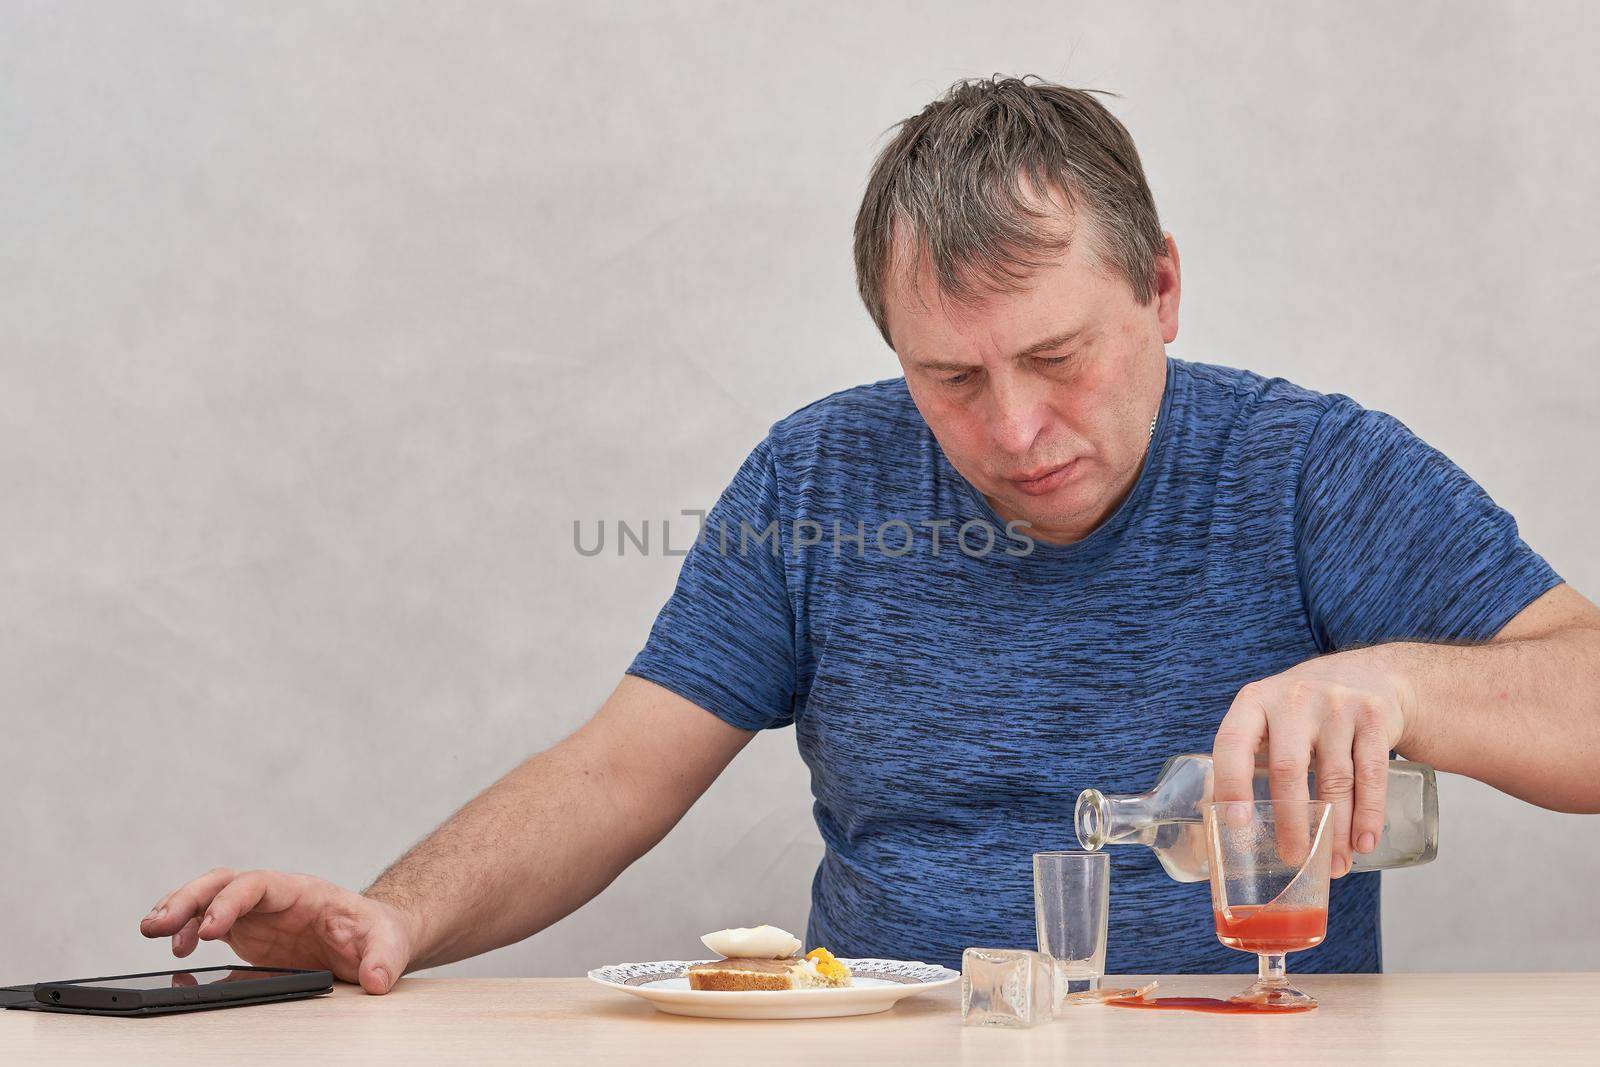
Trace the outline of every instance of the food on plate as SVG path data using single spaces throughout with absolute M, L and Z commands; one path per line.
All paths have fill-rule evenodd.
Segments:
M 735 957 L 694 965 L 688 968 L 687 975 L 691 989 L 727 991 L 778 990 L 845 987 L 851 985 L 851 977 L 848 967 L 824 948 L 817 948 L 804 957 L 770 958 Z
M 773 926 L 716 931 L 701 938 L 707 947 L 723 955 L 724 959 L 693 965 L 687 969 L 690 989 L 724 991 L 777 990 L 844 987 L 851 985 L 851 975 L 848 967 L 825 948 L 816 948 L 800 959 L 794 956 L 802 942 L 791 934 Z
M 764 925 L 752 928 L 735 928 L 716 931 L 705 935 L 701 939 L 708 949 L 724 957 L 740 957 L 770 959 L 792 957 L 801 947 L 801 941 L 789 932 L 770 925 Z

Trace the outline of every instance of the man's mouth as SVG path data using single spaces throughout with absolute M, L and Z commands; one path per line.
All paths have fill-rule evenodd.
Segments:
M 1042 468 L 1008 479 L 1025 494 L 1032 496 L 1044 495 L 1056 489 L 1076 471 L 1079 461 L 1075 459 L 1054 466 Z

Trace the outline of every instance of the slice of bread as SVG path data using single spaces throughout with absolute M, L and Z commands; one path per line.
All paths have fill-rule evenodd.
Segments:
M 817 949 L 804 958 L 784 958 L 780 959 L 735 957 L 708 963 L 696 964 L 687 970 L 690 989 L 730 991 L 804 989 L 849 986 L 851 982 L 849 969 L 825 950 Z
M 766 990 L 782 990 L 804 988 L 816 984 L 814 976 L 800 959 L 760 959 L 735 957 L 713 962 L 694 965 L 687 970 L 690 989 L 729 991 Z

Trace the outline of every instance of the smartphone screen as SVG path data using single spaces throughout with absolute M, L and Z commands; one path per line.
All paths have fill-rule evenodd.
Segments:
M 139 976 L 88 980 L 69 984 L 106 988 L 151 990 L 173 988 L 183 988 L 232 982 L 259 980 L 297 973 L 292 971 L 239 969 L 224 967 Z

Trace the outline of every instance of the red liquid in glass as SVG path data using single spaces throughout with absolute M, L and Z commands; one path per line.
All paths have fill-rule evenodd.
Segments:
M 1231 918 L 1220 911 L 1213 911 L 1217 935 L 1223 944 L 1242 951 L 1264 954 L 1278 954 L 1305 950 L 1320 944 L 1326 935 L 1326 908 L 1264 908 L 1260 906 L 1239 906 L 1231 909 Z
M 1182 1010 L 1226 1014 L 1285 1014 L 1313 1010 L 1317 1005 L 1275 1006 L 1247 1001 L 1225 1000 L 1215 998 L 1174 996 L 1149 999 L 1122 999 L 1107 1001 L 1110 1005 L 1122 1007 L 1163 1010 Z

